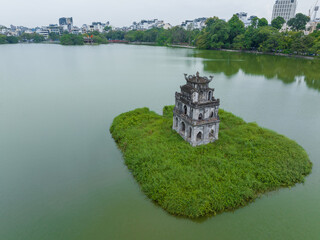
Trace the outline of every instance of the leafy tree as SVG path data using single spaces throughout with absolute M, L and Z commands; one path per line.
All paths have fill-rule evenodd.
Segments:
M 214 22 L 220 18 L 217 17 L 210 17 L 212 18 L 208 18 L 206 21 L 206 26 L 209 27 L 213 24 L 216 23 Z
M 186 30 L 179 26 L 177 26 L 168 30 L 170 35 L 169 41 L 168 42 L 173 44 L 186 43 L 188 42 L 187 30 Z
M 32 41 L 36 43 L 39 43 L 45 41 L 45 37 L 39 34 L 35 33 L 23 33 L 20 37 L 21 40 L 24 41 Z
M 45 41 L 45 37 L 39 34 L 34 33 L 32 37 L 34 42 L 37 43 L 39 43 Z
M 4 35 L 0 34 L 0 44 L 3 44 L 7 43 L 6 38 L 8 38 Z
M 137 30 L 133 30 L 135 31 L 130 31 L 125 35 L 125 39 L 131 42 L 142 42 L 143 40 L 143 35 L 144 35 L 143 31 Z
M 243 43 L 243 47 L 247 50 L 255 50 L 254 42 L 255 36 L 258 30 L 254 25 L 250 25 L 246 30 L 244 34 Z
M 144 42 L 151 42 L 155 43 L 157 40 L 158 34 L 159 36 L 160 29 L 155 28 L 151 28 L 153 29 L 150 29 L 144 32 L 143 41 Z
M 280 46 L 282 45 L 281 40 L 281 34 L 277 32 L 272 32 L 267 39 L 260 44 L 259 49 L 260 51 L 265 52 L 276 52 L 282 48 Z
M 254 17 L 251 21 L 251 25 L 253 28 L 257 28 L 258 27 L 258 23 L 259 19 L 258 17 Z
M 263 27 L 268 26 L 268 22 L 267 19 L 263 18 L 262 18 L 258 20 L 258 27 Z
M 83 45 L 84 43 L 83 37 L 82 35 L 70 34 L 63 34 L 60 39 L 60 43 L 63 45 Z
M 157 37 L 156 43 L 158 44 L 156 45 L 161 45 L 159 46 L 167 44 L 169 37 L 170 39 L 170 34 L 168 30 L 163 30 L 165 31 L 160 31 Z
M 267 26 L 261 27 L 256 29 L 250 26 L 245 33 L 244 43 L 244 47 L 245 45 L 246 49 L 255 50 L 261 50 L 261 44 L 269 38 L 273 33 L 278 32 L 277 30 L 271 27 Z
M 305 36 L 303 33 L 304 32 L 298 32 L 292 36 L 293 40 L 291 46 L 291 51 L 296 54 L 302 54 L 302 55 L 306 54 L 310 54 L 310 49 L 312 48 L 315 38 L 314 36 L 310 35 Z
M 23 33 L 20 37 L 21 40 L 24 41 L 30 41 L 32 38 L 32 34 L 27 33 Z
M 187 31 L 187 37 L 189 46 L 190 45 L 195 45 L 195 41 L 197 37 L 200 33 L 200 30 L 198 29 L 194 29 L 191 31 Z
M 319 38 L 315 40 L 311 48 L 310 47 L 310 51 L 314 54 L 315 54 L 319 56 L 320 54 L 320 36 Z
M 99 36 L 100 34 L 100 32 L 95 30 L 95 31 L 90 32 L 89 34 L 95 36 Z
M 196 46 L 201 49 L 210 49 L 210 36 L 209 32 L 204 31 L 204 32 L 201 33 L 198 37 L 196 41 Z
M 110 26 L 106 26 L 104 29 L 104 31 L 108 32 L 108 31 L 112 30 L 112 27 Z
M 311 18 L 301 13 L 297 13 L 299 14 L 296 14 L 295 18 L 290 19 L 287 24 L 294 30 L 298 31 L 301 30 L 305 30 L 305 28 L 307 23 L 310 19 Z
M 50 34 L 49 32 L 49 39 L 50 39 L 54 41 L 58 41 L 60 38 L 59 34 L 51 32 Z
M 105 37 L 110 40 L 123 40 L 125 35 L 125 32 L 121 31 L 117 31 L 111 30 L 105 34 Z
M 94 43 L 100 44 L 104 44 L 108 43 L 107 39 L 102 35 L 98 35 L 97 37 L 97 35 L 93 35 L 93 36 L 92 38 Z
M 273 27 L 280 30 L 285 22 L 286 22 L 285 19 L 280 16 L 278 16 L 278 17 L 272 20 L 271 25 Z
M 229 37 L 229 27 L 227 23 L 225 21 L 218 19 L 212 26 L 210 30 L 212 31 L 210 31 L 212 34 L 211 39 L 212 41 L 211 48 L 215 49 L 223 47 L 226 41 Z
M 245 35 L 243 34 L 239 34 L 241 35 L 238 35 L 234 38 L 232 46 L 232 48 L 241 50 L 245 48 Z
M 228 23 L 215 17 L 216 18 L 209 18 L 207 21 L 207 25 L 203 32 L 200 34 L 197 40 L 197 45 L 199 48 L 208 49 L 219 49 L 225 47 L 229 38 L 229 33 L 230 31 Z
M 12 44 L 17 43 L 19 42 L 19 38 L 14 36 L 8 36 L 6 39 L 8 43 Z
M 239 35 L 244 33 L 245 32 L 245 28 L 244 23 L 240 20 L 238 16 L 234 14 L 232 18 L 228 21 L 229 29 L 229 40 L 232 45 L 234 38 L 235 38 Z

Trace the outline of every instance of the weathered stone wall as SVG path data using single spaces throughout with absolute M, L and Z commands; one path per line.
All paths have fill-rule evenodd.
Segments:
M 187 85 L 181 86 L 181 93 L 176 93 L 176 101 L 173 116 L 173 129 L 178 132 L 181 136 L 193 146 L 196 146 L 213 142 L 218 139 L 219 127 L 219 122 L 218 113 L 220 101 L 213 98 L 214 89 L 208 87 L 208 83 L 213 79 L 201 78 L 197 72 L 197 76 L 186 77 Z

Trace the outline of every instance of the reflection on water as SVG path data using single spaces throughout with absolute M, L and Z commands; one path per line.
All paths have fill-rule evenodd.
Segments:
M 308 87 L 318 90 L 320 90 L 320 60 L 310 60 L 299 58 L 293 58 L 274 56 L 270 55 L 252 54 L 232 52 L 212 51 L 195 51 L 193 56 L 203 59 L 204 70 L 213 73 L 223 73 L 227 76 L 232 76 L 236 74 L 241 70 L 246 74 L 257 75 L 262 75 L 268 79 L 278 79 L 286 83 L 291 83 L 297 81 L 305 81 Z
M 231 53 L 159 47 L 112 44 L 96 46 L 64 46 L 53 44 L 0 45 L 0 240 L 92 240 L 150 239 L 154 240 L 225 239 L 258 239 L 265 240 L 320 239 L 320 191 L 320 93 L 306 88 L 304 83 L 300 85 L 298 91 L 294 84 L 282 84 L 278 79 L 288 83 L 305 79 L 309 86 L 319 90 L 319 70 L 315 61 L 248 54 Z M 217 88 L 217 96 L 222 98 L 223 107 L 248 121 L 255 121 L 260 125 L 278 132 L 295 140 L 305 148 L 314 164 L 312 174 L 308 176 L 305 183 L 289 189 L 283 189 L 263 196 L 253 203 L 234 212 L 229 212 L 210 218 L 202 218 L 195 221 L 174 217 L 150 201 L 143 193 L 125 164 L 121 154 L 108 130 L 115 116 L 127 111 L 145 106 L 161 114 L 163 105 L 174 104 L 174 93 L 184 81 L 182 73 L 193 73 L 204 68 L 209 72 L 222 73 L 211 86 Z M 236 74 L 239 70 L 247 74 Z M 26 56 L 33 61 L 26 61 Z

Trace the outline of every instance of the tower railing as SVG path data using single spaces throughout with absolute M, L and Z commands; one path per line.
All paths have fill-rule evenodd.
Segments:
M 192 118 L 188 115 L 184 114 L 183 111 L 181 111 L 175 107 L 174 109 L 174 113 L 175 113 L 181 117 L 182 119 L 191 124 L 195 126 L 197 125 L 201 125 L 210 123 L 214 123 L 221 120 L 220 119 L 218 115 L 218 117 L 214 117 L 200 120 L 197 120 Z

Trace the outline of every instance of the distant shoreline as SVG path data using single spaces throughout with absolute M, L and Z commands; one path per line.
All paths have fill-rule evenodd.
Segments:
M 208 51 L 220 51 L 229 52 L 248 53 L 253 54 L 270 55 L 286 57 L 295 58 L 301 58 L 311 60 L 315 60 L 319 59 L 319 58 L 311 56 L 296 55 L 290 54 L 277 53 L 269 52 L 263 52 L 255 51 L 243 50 L 223 49 L 213 49 Z M 186 45 L 175 44 L 165 45 L 158 45 L 154 42 L 122 42 L 124 43 L 118 42 L 119 44 L 141 45 L 156 46 L 160 46 L 177 48 L 181 48 L 194 49 L 201 50 L 203 49 L 199 49 L 194 46 Z M 111 42 L 110 44 L 115 44 Z
M 233 52 L 244 53 L 256 54 L 267 55 L 281 56 L 286 57 L 297 58 L 301 58 L 311 60 L 317 60 L 318 58 L 316 57 L 299 55 L 287 54 L 278 53 L 266 52 L 252 51 L 246 50 L 242 50 L 224 49 L 212 49 L 215 51 Z M 168 45 L 168 47 L 172 47 L 187 48 L 195 49 L 202 50 L 192 46 L 178 45 Z
M 300 58 L 310 60 L 319 60 L 320 58 L 317 57 L 300 55 L 288 54 L 269 52 L 264 52 L 254 51 L 244 50 L 224 49 L 213 49 L 207 51 L 222 51 L 227 52 L 248 53 L 253 54 L 268 55 L 279 56 L 293 58 Z M 158 45 L 154 42 L 110 42 L 105 44 L 123 44 L 136 45 L 157 46 L 165 47 L 180 48 L 203 50 L 198 48 L 194 46 L 179 44 Z M 102 45 L 100 44 L 93 44 L 73 45 L 64 45 L 62 44 L 58 41 L 42 41 L 44 42 L 36 43 L 30 42 L 26 42 L 16 43 L 19 44 L 55 44 L 65 46 L 93 46 Z M 0 44 L 1 45 L 8 45 L 6 44 Z

